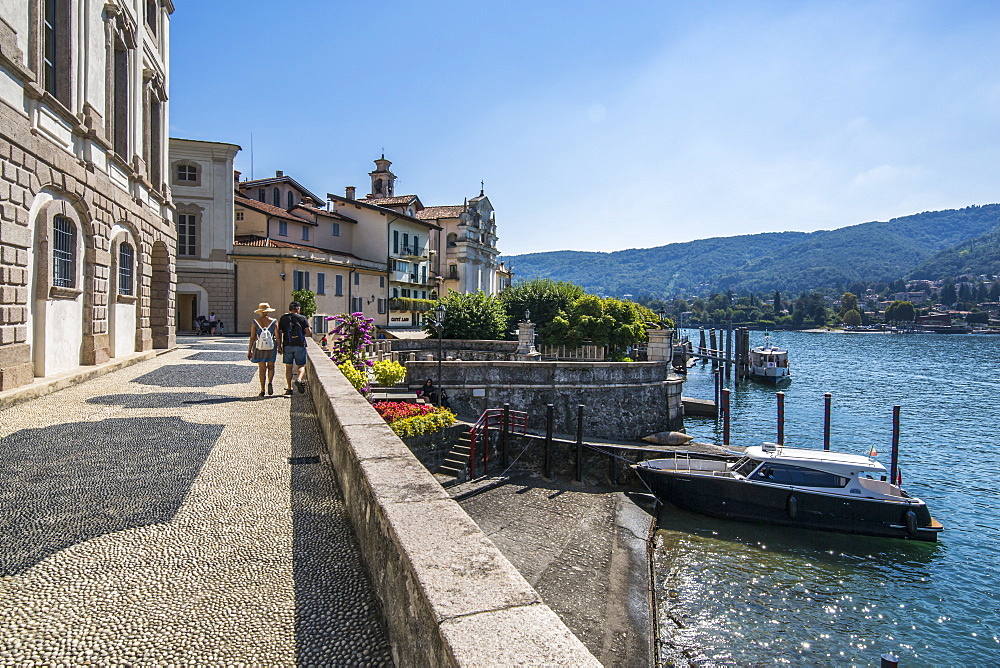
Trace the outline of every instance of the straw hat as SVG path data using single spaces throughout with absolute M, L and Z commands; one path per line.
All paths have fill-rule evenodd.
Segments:
M 263 303 L 259 303 L 258 308 L 253 312 L 259 315 L 266 313 L 274 312 L 276 310 L 273 308 L 271 308 L 269 304 L 265 302 L 261 302 Z

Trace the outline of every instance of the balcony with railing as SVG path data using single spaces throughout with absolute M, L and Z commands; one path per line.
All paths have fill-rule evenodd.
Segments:
M 398 250 L 394 249 L 393 256 L 415 262 L 423 261 L 428 259 L 428 251 L 426 246 L 398 246 Z

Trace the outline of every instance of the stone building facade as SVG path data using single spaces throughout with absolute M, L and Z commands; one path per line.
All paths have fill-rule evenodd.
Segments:
M 235 144 L 170 138 L 169 173 L 175 211 L 177 238 L 176 272 L 177 276 L 176 300 L 177 308 L 176 327 L 181 332 L 196 330 L 196 317 L 215 314 L 217 320 L 224 323 L 227 331 L 234 331 L 234 318 L 236 310 L 236 290 L 232 258 L 234 239 L 234 159 L 241 147 Z
M 482 189 L 477 196 L 467 200 L 461 205 L 432 206 L 424 208 L 416 215 L 420 219 L 435 223 L 441 228 L 435 261 L 435 270 L 442 279 L 443 294 L 450 292 L 470 293 L 481 291 L 487 294 L 499 294 L 504 284 L 498 278 L 499 260 L 498 239 L 494 208 Z M 503 278 L 509 283 L 511 275 L 506 269 Z
M 50 376 L 150 348 L 167 348 L 174 344 L 174 236 L 170 190 L 165 177 L 167 145 L 170 0 L 121 0 L 93 3 L 76 0 L 0 2 L 0 333 L 0 391 Z

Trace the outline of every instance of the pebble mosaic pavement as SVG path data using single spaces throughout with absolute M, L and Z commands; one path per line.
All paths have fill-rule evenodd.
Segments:
M 308 394 L 282 398 L 283 379 L 276 382 L 275 397 L 257 398 L 256 366 L 245 361 L 246 343 L 234 339 L 181 339 L 175 351 L 0 412 L 0 666 L 47 665 L 226 665 L 393 665 L 378 607 L 322 445 L 322 439 Z

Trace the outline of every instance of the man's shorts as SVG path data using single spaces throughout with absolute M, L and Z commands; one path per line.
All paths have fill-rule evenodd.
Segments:
M 305 366 L 306 362 L 306 349 L 302 346 L 295 346 L 285 345 L 283 348 L 283 364 L 293 364 L 299 366 Z

